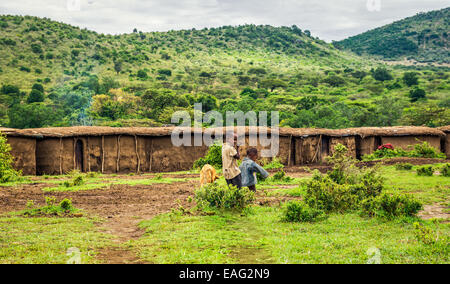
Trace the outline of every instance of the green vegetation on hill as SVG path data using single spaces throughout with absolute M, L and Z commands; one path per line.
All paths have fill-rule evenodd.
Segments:
M 421 62 L 427 62 L 450 63 L 449 57 L 450 53 L 449 48 L 450 12 L 450 8 L 424 13 L 420 13 L 415 16 L 404 19 L 396 22 L 335 43 L 333 44 L 339 48 L 351 50 L 357 54 L 361 55 L 365 54 L 378 56 L 383 59 L 394 60 L 404 60 L 402 59 L 415 60 Z
M 387 126 L 400 124 L 437 126 L 450 124 L 449 69 L 433 67 L 408 68 L 396 67 L 387 69 L 378 62 L 359 57 L 345 51 L 341 51 L 297 27 L 278 27 L 249 25 L 234 27 L 229 26 L 209 29 L 145 33 L 137 31 L 122 35 L 104 35 L 46 19 L 26 16 L 0 16 L 0 125 L 18 128 L 30 128 L 50 126 L 91 125 L 126 126 L 157 126 L 171 123 L 171 116 L 175 111 L 184 110 L 193 112 L 193 104 L 203 102 L 203 111 L 216 110 L 223 113 L 227 111 L 280 111 L 281 125 L 295 127 L 320 127 L 335 128 L 369 126 Z

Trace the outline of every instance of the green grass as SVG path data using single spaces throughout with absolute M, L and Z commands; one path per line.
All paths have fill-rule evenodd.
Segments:
M 111 243 L 112 236 L 98 232 L 95 225 L 102 221 L 85 218 L 21 218 L 16 211 L 0 218 L 0 263 L 66 263 L 69 258 L 66 254 L 68 248 L 75 247 L 80 249 L 83 263 L 97 263 L 95 256 L 100 248 L 114 246 L 133 251 L 142 260 L 152 263 L 234 263 L 366 263 L 370 257 L 367 252 L 372 249 L 380 249 L 382 263 L 450 263 L 448 246 L 432 247 L 417 241 L 412 222 L 419 219 L 399 219 L 388 221 L 383 219 L 362 217 L 357 214 L 331 214 L 328 220 L 315 223 L 287 223 L 281 221 L 282 212 L 280 207 L 260 207 L 254 206 L 243 215 L 231 213 L 215 212 L 214 216 L 192 215 L 182 215 L 178 213 L 163 214 L 141 223 L 140 227 L 146 230 L 146 234 L 139 239 L 120 244 Z M 450 179 L 442 176 L 424 177 L 417 176 L 415 170 L 407 171 L 398 171 L 392 166 L 382 166 L 381 170 L 386 179 L 386 190 L 390 192 L 397 190 L 407 193 L 411 193 L 418 199 L 426 204 L 444 204 L 448 206 L 450 193 Z M 190 181 L 195 179 L 166 178 L 167 173 L 161 177 L 151 178 L 122 179 L 116 175 L 97 177 L 85 177 L 85 184 L 74 188 L 47 188 L 44 190 L 68 190 L 73 191 L 88 190 L 112 184 L 134 185 L 167 184 Z M 300 182 L 311 177 L 297 178 L 289 184 L 261 184 L 256 187 L 267 196 L 290 196 L 301 197 L 304 193 Z M 437 221 L 419 221 L 437 232 L 443 241 L 450 236 L 450 224 Z M 73 176 L 41 178 L 37 182 L 62 184 L 66 180 L 71 180 Z M 218 182 L 224 185 L 225 181 L 222 177 Z M 435 165 L 436 169 L 442 165 Z
M 166 214 L 142 223 L 141 227 L 146 229 L 147 234 L 139 240 L 128 243 L 130 247 L 138 252 L 140 257 L 152 263 L 319 263 L 366 263 L 369 258 L 367 254 L 369 249 L 376 248 L 381 251 L 383 263 L 449 263 L 448 251 L 435 251 L 418 242 L 415 238 L 413 226 L 409 223 L 389 222 L 378 219 L 366 219 L 354 214 L 331 215 L 329 220 L 314 224 L 306 223 L 294 224 L 281 222 L 281 213 L 279 208 L 271 208 L 255 207 L 248 216 L 221 214 L 214 216 L 182 216 L 174 214 Z M 450 235 L 450 224 L 427 224 L 438 230 L 443 234 Z
M 80 250 L 82 263 L 96 263 L 95 255 L 99 248 L 111 245 L 111 236 L 97 232 L 94 221 L 86 218 L 73 219 L 61 218 L 27 218 L 12 217 L 8 218 L 0 218 L 0 263 L 5 264 L 64 264 L 71 258 L 65 254 L 69 248 L 75 247 Z
M 450 203 L 450 178 L 434 174 L 436 175 L 430 177 L 418 176 L 415 171 L 417 166 L 410 171 L 397 171 L 394 166 L 388 166 L 386 167 L 382 167 L 382 173 L 386 178 L 386 190 L 391 191 L 398 190 L 402 192 L 411 193 L 419 200 L 425 204 L 442 203 Z M 433 167 L 438 168 L 443 164 L 437 164 Z

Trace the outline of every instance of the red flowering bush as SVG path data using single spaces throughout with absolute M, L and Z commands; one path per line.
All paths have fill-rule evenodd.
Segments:
M 378 150 L 388 149 L 391 150 L 395 150 L 393 145 L 388 143 L 389 144 L 385 144 L 383 145 L 378 147 Z

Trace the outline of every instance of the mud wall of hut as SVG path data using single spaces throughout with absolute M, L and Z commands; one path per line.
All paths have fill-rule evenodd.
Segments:
M 441 150 L 441 138 L 437 136 L 396 136 L 394 137 L 381 137 L 381 141 L 383 145 L 386 144 L 391 144 L 396 148 L 401 148 L 405 150 L 411 150 L 411 146 L 425 142 L 427 142 L 436 149 Z
M 450 158 L 450 133 L 446 133 L 446 137 L 445 138 L 443 147 L 445 152 L 447 156 L 447 158 Z
M 266 146 L 261 145 L 259 137 L 256 141 L 257 143 L 256 147 L 255 145 L 250 146 L 251 139 L 255 139 L 248 136 L 246 136 L 245 141 L 245 145 L 240 146 L 239 149 L 241 156 L 244 157 L 246 156 L 246 153 L 249 148 L 257 148 L 261 161 L 266 159 L 267 160 L 271 160 L 271 158 L 265 158 L 261 155 L 263 150 L 270 151 L 272 157 L 277 157 L 283 164 L 288 165 L 290 159 L 293 160 L 292 151 L 294 144 L 294 138 L 285 136 L 280 136 L 277 144 L 273 146 L 271 145 L 264 145 Z M 278 149 L 277 153 L 271 150 L 273 149 Z M 269 135 L 268 139 L 272 138 Z
M 349 152 L 348 152 L 350 156 L 356 159 L 357 157 L 357 152 L 356 137 L 354 136 L 351 136 L 347 137 L 333 137 L 330 139 L 329 150 L 330 155 L 334 155 L 334 149 L 336 145 L 341 144 L 347 147 Z
M 11 154 L 14 158 L 14 169 L 21 170 L 24 175 L 36 175 L 36 139 L 32 138 L 14 137 L 7 137 L 8 143 L 11 147 Z

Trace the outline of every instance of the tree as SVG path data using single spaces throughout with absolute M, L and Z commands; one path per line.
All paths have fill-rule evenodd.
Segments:
M 411 102 L 417 102 L 418 100 L 426 98 L 426 93 L 423 89 L 417 88 L 415 89 L 410 91 L 409 96 L 411 100 Z
M 287 87 L 286 83 L 283 81 L 279 79 L 268 79 L 261 82 L 261 87 L 264 88 L 268 89 L 272 92 L 277 88 L 283 88 Z
M 54 109 L 49 107 L 42 103 L 33 103 L 31 104 L 20 104 L 13 106 L 10 110 L 8 114 L 9 118 L 9 127 L 22 129 L 25 128 L 38 128 L 51 125 L 56 121 L 60 119 L 60 111 Z
M 393 80 L 393 76 L 391 74 L 387 69 L 383 67 L 380 67 L 374 70 L 372 69 L 371 71 L 372 75 L 375 80 L 385 82 L 383 81 L 388 81 Z
M 418 77 L 416 72 L 405 72 L 403 76 L 403 80 L 406 85 L 410 87 L 419 84 Z
M 31 48 L 32 52 L 36 53 L 37 54 L 41 54 L 43 52 L 42 47 L 38 44 L 31 44 Z
M 345 80 L 341 77 L 337 75 L 333 74 L 330 74 L 326 79 L 325 77 L 324 82 L 328 84 L 333 87 L 337 87 L 341 86 L 345 84 Z
M 43 93 L 41 91 L 34 89 L 33 88 L 29 95 L 27 101 L 27 103 L 31 104 L 32 103 L 38 103 L 43 102 L 45 98 Z
M 137 77 L 143 79 L 147 79 L 148 77 L 147 72 L 144 70 L 139 70 L 137 73 Z
M 44 87 L 40 84 L 37 83 L 32 86 L 32 90 L 36 90 L 41 92 L 44 93 Z
M 115 61 L 114 64 L 114 69 L 118 75 L 122 70 L 123 64 L 123 62 L 121 61 Z

